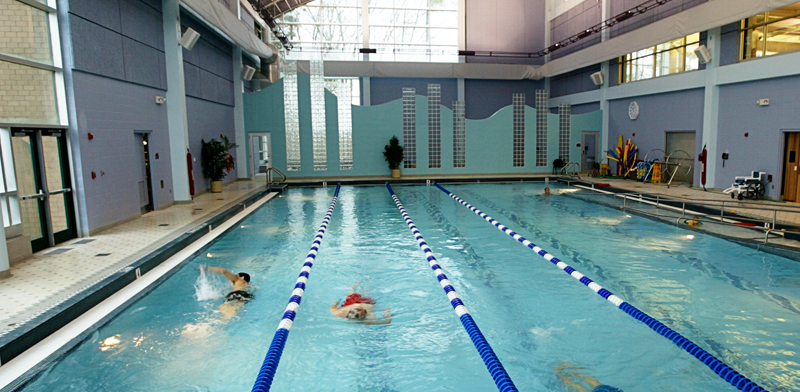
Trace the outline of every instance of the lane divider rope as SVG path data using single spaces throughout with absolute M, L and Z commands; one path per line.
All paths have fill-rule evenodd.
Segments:
M 265 392 L 269 391 L 282 354 L 287 339 L 301 301 L 310 272 L 337 201 L 340 188 L 337 184 L 331 204 L 313 241 L 312 245 L 302 268 L 291 296 L 280 323 L 274 336 L 253 388 L 252 392 Z
M 532 250 L 545 259 L 558 267 L 615 305 L 629 315 L 644 323 L 650 328 L 692 355 L 702 362 L 723 379 L 735 387 L 746 392 L 758 392 L 766 390 L 733 369 L 680 334 L 620 298 L 546 251 L 532 243 L 523 237 L 447 190 L 437 183 L 433 184 L 455 200 L 500 230 Z
M 479 353 L 494 381 L 499 391 L 504 392 L 519 391 L 516 387 L 468 311 L 439 265 L 434 255 L 389 184 L 385 184 L 387 188 L 419 246 L 423 251 L 432 269 L 455 311 Z

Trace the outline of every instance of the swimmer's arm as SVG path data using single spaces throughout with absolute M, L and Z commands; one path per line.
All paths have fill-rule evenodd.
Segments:
M 233 283 L 235 284 L 239 280 L 239 276 L 234 274 L 231 272 L 223 268 L 219 267 L 207 267 L 206 270 L 212 272 L 223 275 Z
M 389 308 L 384 309 L 384 318 L 379 320 L 375 318 L 374 314 L 370 313 L 368 317 L 360 322 L 366 324 L 374 325 L 383 324 L 388 324 L 391 322 L 392 318 L 391 312 Z
M 339 302 L 340 301 L 335 301 L 330 308 L 330 312 L 337 317 L 343 318 L 346 317 L 347 313 L 348 313 L 349 309 L 338 308 Z

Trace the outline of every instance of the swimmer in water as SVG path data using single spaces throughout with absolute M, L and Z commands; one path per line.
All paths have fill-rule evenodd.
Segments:
M 206 271 L 213 272 L 224 276 L 232 282 L 232 291 L 227 294 L 224 303 L 220 305 L 219 309 L 226 320 L 235 316 L 242 310 L 245 303 L 249 302 L 253 298 L 252 287 L 249 283 L 251 278 L 248 273 L 241 272 L 237 275 L 221 267 L 200 267 Z
M 386 308 L 383 313 L 383 319 L 377 319 L 374 314 L 374 308 L 375 300 L 371 298 L 362 295 L 355 292 L 355 289 L 359 286 L 360 282 L 356 282 L 350 289 L 344 302 L 339 307 L 339 301 L 335 301 L 330 308 L 330 312 L 337 317 L 350 319 L 363 324 L 387 324 L 391 322 L 391 312 L 389 308 Z
M 582 369 L 566 362 L 561 362 L 555 369 L 556 374 L 565 385 L 572 390 L 580 392 L 623 392 L 622 390 L 608 385 L 604 385 L 587 373 L 578 371 Z
M 551 195 L 550 188 L 548 187 L 547 186 L 544 190 L 543 195 Z
M 695 215 L 692 219 L 687 219 L 686 222 L 688 225 L 693 226 L 698 226 L 702 225 L 702 221 L 701 223 L 699 219 L 699 216 Z

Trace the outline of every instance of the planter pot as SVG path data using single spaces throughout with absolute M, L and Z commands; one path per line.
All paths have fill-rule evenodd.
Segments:
M 401 178 L 401 170 L 399 169 L 392 169 L 392 178 L 399 179 L 397 178 Z
M 222 181 L 211 181 L 211 192 L 214 193 L 221 193 L 223 185 L 222 186 Z

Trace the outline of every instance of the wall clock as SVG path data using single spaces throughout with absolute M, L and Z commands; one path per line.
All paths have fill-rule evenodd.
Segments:
M 632 101 L 629 106 L 628 111 L 629 118 L 632 120 L 636 120 L 638 117 L 640 113 L 640 108 L 637 102 L 636 101 Z

